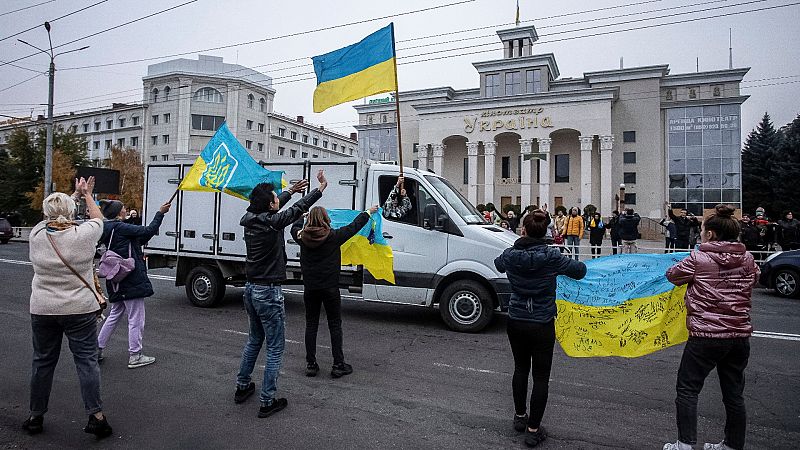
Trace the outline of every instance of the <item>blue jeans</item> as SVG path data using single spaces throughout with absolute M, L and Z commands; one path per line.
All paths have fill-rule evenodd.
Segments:
M 281 286 L 269 286 L 246 283 L 244 297 L 244 305 L 249 318 L 249 338 L 243 350 L 240 368 L 237 378 L 237 384 L 239 388 L 246 388 L 251 381 L 251 375 L 255 366 L 261 347 L 265 340 L 267 345 L 265 367 L 260 398 L 261 403 L 265 405 L 271 405 L 277 389 L 277 380 L 282 361 L 285 345 L 285 318 L 284 299 Z
M 573 256 L 572 256 L 575 260 L 579 260 L 579 254 L 580 244 L 581 240 L 578 236 L 570 235 L 566 235 L 565 242 L 567 246 L 571 251 Z

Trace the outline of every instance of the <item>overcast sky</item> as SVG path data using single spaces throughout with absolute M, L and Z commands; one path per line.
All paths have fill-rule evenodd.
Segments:
M 743 92 L 752 96 L 743 106 L 743 138 L 767 110 L 778 127 L 791 121 L 800 111 L 800 25 L 800 5 L 765 11 L 593 37 L 587 34 L 794 3 L 793 0 L 659 0 L 638 5 L 580 14 L 571 13 L 641 2 L 616 0 L 546 1 L 520 0 L 521 20 L 536 25 L 541 38 L 534 52 L 555 54 L 562 77 L 581 77 L 584 72 L 619 68 L 619 57 L 624 57 L 624 67 L 669 64 L 672 74 L 695 71 L 698 56 L 700 71 L 728 68 L 728 29 L 733 28 L 733 66 L 752 68 L 744 79 Z M 175 10 L 75 43 L 60 50 L 90 45 L 88 50 L 58 57 L 55 93 L 56 112 L 76 111 L 122 102 L 141 101 L 141 77 L 146 74 L 147 65 L 171 58 L 99 68 L 71 70 L 67 68 L 194 52 L 184 57 L 196 59 L 198 50 L 334 26 L 449 3 L 459 0 L 407 0 L 403 2 L 349 0 L 268 2 L 261 0 L 214 1 L 200 0 Z M 286 63 L 282 61 L 321 54 L 352 43 L 391 21 L 395 22 L 401 90 L 449 86 L 458 89 L 478 87 L 478 76 L 471 63 L 503 57 L 500 45 L 477 45 L 499 42 L 494 31 L 514 22 L 515 0 L 476 0 L 455 6 L 233 48 L 206 52 L 249 67 L 278 62 L 258 69 L 275 78 L 275 111 L 289 116 L 304 115 L 308 121 L 347 133 L 358 118 L 351 104 L 340 105 L 320 114 L 311 113 L 315 80 L 293 81 L 292 75 L 313 72 L 310 59 Z M 54 46 L 187 1 L 183 0 L 111 0 L 51 24 Z M 1 90 L 37 74 L 7 65 L 0 67 L 0 114 L 15 115 L 43 114 L 45 107 L 27 105 L 47 102 L 47 77 L 42 76 L 7 90 Z M 100 0 L 58 0 L 33 8 L 0 16 L 0 38 L 94 3 Z M 47 47 L 47 32 L 42 27 L 0 42 L 0 60 L 6 61 L 29 54 L 31 49 L 15 41 L 18 37 L 40 47 Z M 40 3 L 47 0 L 3 0 L 0 7 L 0 14 Z M 48 57 L 39 55 L 15 63 L 26 68 L 47 71 Z M 706 9 L 718 9 L 622 25 L 618 22 Z M 492 28 L 437 37 L 429 36 L 487 26 Z M 571 32 L 566 31 L 608 24 L 616 26 Z M 411 61 L 445 55 L 449 58 L 415 63 Z M 557 42 L 548 41 L 572 36 L 585 37 Z M 432 52 L 443 53 L 412 58 L 408 56 Z M 679 6 L 686 8 L 635 14 Z M 447 43 L 443 42 L 473 37 L 477 39 Z M 406 47 L 431 44 L 414 50 Z M 449 53 L 443 50 L 470 47 Z

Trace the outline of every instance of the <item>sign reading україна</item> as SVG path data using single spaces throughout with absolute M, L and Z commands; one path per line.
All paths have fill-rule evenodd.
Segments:
M 523 108 L 519 109 L 497 110 L 488 110 L 483 112 L 478 116 L 464 116 L 464 133 L 504 130 L 521 130 L 533 128 L 549 128 L 553 127 L 553 122 L 551 116 L 543 114 L 545 108 Z

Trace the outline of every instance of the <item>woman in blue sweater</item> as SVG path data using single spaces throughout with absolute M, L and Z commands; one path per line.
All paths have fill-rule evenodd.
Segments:
M 534 448 L 546 439 L 546 431 L 540 424 L 546 407 L 555 338 L 555 328 L 554 323 L 557 312 L 555 301 L 557 275 L 564 275 L 576 279 L 582 279 L 586 273 L 585 264 L 562 255 L 557 248 L 548 246 L 545 236 L 551 218 L 546 212 L 539 210 L 527 215 L 523 223 L 523 236 L 516 241 L 513 247 L 505 250 L 494 262 L 498 270 L 507 274 L 512 287 L 512 294 L 508 310 L 507 331 L 514 359 L 515 368 L 512 383 L 515 410 L 514 427 L 517 432 L 525 432 L 525 444 Z M 531 369 L 534 383 L 530 399 L 530 417 L 526 412 L 528 380 Z

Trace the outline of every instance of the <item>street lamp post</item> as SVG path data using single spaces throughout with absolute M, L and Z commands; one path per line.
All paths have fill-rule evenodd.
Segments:
M 54 61 L 56 56 L 68 53 L 84 50 L 90 47 L 88 46 L 63 52 L 58 54 L 54 54 L 50 32 L 51 28 L 50 22 L 45 22 L 44 26 L 48 34 L 48 39 L 50 47 L 49 52 L 20 39 L 18 41 L 44 53 L 50 57 L 50 62 L 48 74 L 49 76 L 48 99 L 48 114 L 46 132 L 46 147 L 44 175 L 44 197 L 46 198 L 52 191 L 52 174 L 53 152 L 54 119 L 53 115 L 54 103 L 54 88 L 55 66 Z

